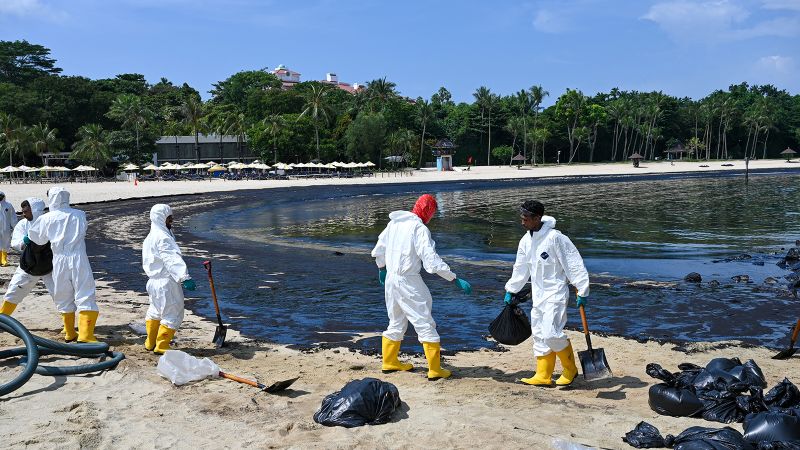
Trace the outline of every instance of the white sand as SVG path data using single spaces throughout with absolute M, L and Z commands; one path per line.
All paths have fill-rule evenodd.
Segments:
M 689 162 L 676 161 L 673 165 L 666 161 L 644 163 L 637 169 L 629 163 L 582 164 L 530 167 L 526 166 L 519 170 L 515 167 L 502 166 L 474 167 L 468 171 L 461 167 L 452 172 L 438 172 L 432 169 L 424 169 L 420 171 L 409 171 L 414 175 L 401 177 L 394 174 L 367 178 L 333 179 L 302 179 L 258 181 L 231 181 L 219 180 L 207 181 L 141 182 L 136 185 L 132 182 L 66 183 L 61 185 L 70 191 L 73 204 L 131 198 L 253 189 L 284 187 L 394 183 L 458 181 L 558 177 L 662 174 L 684 172 L 739 171 L 744 172 L 745 166 L 742 160 L 731 161 Z M 15 205 L 26 197 L 37 196 L 44 198 L 51 184 L 29 184 L 3 183 L 0 188 Z M 800 164 L 788 163 L 783 160 L 759 160 L 750 162 L 750 169 L 800 169 Z M 722 164 L 734 164 L 723 168 Z M 710 166 L 705 168 L 700 165 Z

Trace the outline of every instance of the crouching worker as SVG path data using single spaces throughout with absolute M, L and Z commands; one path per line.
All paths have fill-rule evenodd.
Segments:
M 150 305 L 146 314 L 146 325 L 147 337 L 144 345 L 147 350 L 161 355 L 170 349 L 170 343 L 181 323 L 184 315 L 184 298 L 183 289 L 193 291 L 197 286 L 189 275 L 188 270 L 171 229 L 173 221 L 171 208 L 164 204 L 156 204 L 150 210 L 151 229 L 143 244 L 142 255 L 143 270 L 149 278 L 146 288 L 149 296 Z
M 76 340 L 83 343 L 97 342 L 94 332 L 99 312 L 96 300 L 95 281 L 86 251 L 85 238 L 88 225 L 85 213 L 69 206 L 70 193 L 61 187 L 53 187 L 48 192 L 49 212 L 36 219 L 27 232 L 29 240 L 39 246 L 50 242 L 53 255 L 53 268 L 52 272 L 53 286 L 52 296 L 63 319 L 65 339 L 69 341 Z M 76 310 L 78 314 L 78 332 L 76 335 L 74 323 Z
M 43 267 L 27 268 L 34 273 L 47 273 L 43 275 L 33 275 L 22 269 L 22 261 L 12 277 L 0 308 L 0 314 L 11 315 L 17 306 L 32 290 L 39 280 L 43 282 L 49 294 L 53 296 L 52 259 L 52 254 L 49 254 L 49 261 L 41 261 Z M 23 252 L 28 245 L 33 245 L 27 236 L 29 230 L 35 220 L 44 213 L 45 205 L 44 200 L 37 198 L 29 198 L 21 203 L 23 217 L 14 228 L 10 244 L 15 250 Z M 72 322 L 74 325 L 74 313 L 72 313 Z M 73 327 L 73 340 L 76 335 Z M 40 261 L 37 260 L 37 267 Z
M 551 386 L 556 357 L 557 355 L 564 369 L 560 377 L 555 385 L 564 386 L 571 384 L 578 372 L 571 343 L 563 329 L 567 321 L 566 310 L 569 297 L 569 282 L 578 289 L 578 306 L 585 304 L 589 291 L 589 277 L 580 254 L 570 239 L 554 228 L 557 221 L 552 217 L 544 215 L 544 207 L 541 202 L 528 200 L 520 208 L 521 223 L 527 232 L 520 240 L 511 278 L 505 286 L 506 292 L 504 302 L 511 303 L 511 294 L 517 293 L 531 280 L 532 307 L 531 319 L 534 355 L 536 359 L 536 371 L 534 377 L 521 379 L 523 383 L 539 386 Z
M 379 281 L 385 288 L 385 299 L 389 321 L 388 329 L 383 334 L 382 343 L 383 373 L 413 370 L 412 365 L 398 361 L 399 351 L 409 320 L 414 327 L 423 346 L 428 365 L 428 380 L 451 377 L 451 372 L 440 367 L 440 339 L 431 313 L 432 297 L 419 272 L 422 266 L 429 274 L 436 274 L 458 286 L 467 294 L 471 293 L 470 283 L 457 277 L 435 252 L 435 244 L 426 225 L 431 220 L 437 209 L 436 199 L 426 193 L 418 199 L 412 211 L 394 211 L 389 215 L 390 221 L 371 253 L 379 269 Z

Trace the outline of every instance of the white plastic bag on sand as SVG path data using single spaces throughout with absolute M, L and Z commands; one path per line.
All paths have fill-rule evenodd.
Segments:
M 162 377 L 166 378 L 176 385 L 182 385 L 194 381 L 201 380 L 207 378 L 214 378 L 219 376 L 220 368 L 214 362 L 207 358 L 199 359 L 179 350 L 168 350 L 159 359 L 157 366 L 157 371 Z
M 551 445 L 554 450 L 598 450 L 597 448 L 585 446 L 581 444 L 558 438 L 552 438 Z

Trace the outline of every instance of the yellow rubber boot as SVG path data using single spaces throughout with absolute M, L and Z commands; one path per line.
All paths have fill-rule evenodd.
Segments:
M 169 350 L 170 350 L 170 343 L 175 334 L 176 330 L 171 329 L 163 325 L 160 325 L 157 336 L 156 343 L 155 347 L 153 351 L 157 354 L 162 354 Z
M 11 316 L 17 306 L 17 304 L 11 303 L 7 301 L 3 301 L 2 306 L 1 308 L 0 306 L 0 314 L 4 314 L 8 316 Z
M 94 334 L 94 330 L 99 313 L 98 311 L 80 311 L 78 317 L 79 322 L 78 327 L 78 337 L 77 341 L 81 343 L 93 343 L 98 342 Z
M 442 378 L 448 378 L 453 374 L 448 370 L 442 369 L 440 363 L 440 353 L 441 347 L 439 342 L 422 342 L 424 351 L 428 364 L 428 372 L 427 376 L 429 381 L 433 381 Z
M 75 329 L 75 312 L 69 313 L 62 313 L 62 320 L 64 328 L 63 327 L 62 333 L 64 334 L 64 338 L 66 342 L 72 342 L 78 339 L 78 334 Z
M 384 337 L 382 339 L 382 356 L 383 360 L 382 365 L 382 369 L 383 373 L 390 373 L 398 371 L 408 371 L 413 369 L 413 365 L 408 363 L 401 363 L 398 358 L 401 345 L 401 341 L 394 341 Z
M 556 353 L 560 361 L 563 368 L 561 376 L 556 381 L 556 386 L 567 386 L 571 384 L 578 373 L 578 370 L 575 361 L 574 352 L 570 342 L 566 348 Z
M 552 352 L 545 356 L 537 357 L 537 368 L 533 377 L 529 378 L 524 378 L 519 381 L 531 385 L 548 387 L 552 385 L 552 374 L 555 366 L 556 354 Z
M 157 338 L 158 332 L 160 325 L 160 320 L 146 320 L 146 328 L 147 336 L 145 341 L 144 346 L 147 351 L 153 351 L 156 345 Z
M 8 265 L 7 252 L 5 251 L 0 251 L 0 266 L 2 266 L 4 267 Z

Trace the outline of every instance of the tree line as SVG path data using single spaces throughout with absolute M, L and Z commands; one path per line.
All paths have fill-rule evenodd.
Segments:
M 589 96 L 577 89 L 568 89 L 554 100 L 545 88 L 536 84 L 510 95 L 498 95 L 483 85 L 474 91 L 472 103 L 454 101 L 445 86 L 427 98 L 410 99 L 400 95 L 395 84 L 385 78 L 372 80 L 354 94 L 322 82 L 308 81 L 283 90 L 281 81 L 265 69 L 238 72 L 213 85 L 209 101 L 203 101 L 198 91 L 185 83 L 178 86 L 164 78 L 151 85 L 141 74 L 122 74 L 108 80 L 62 75 L 48 48 L 25 41 L 0 41 L 0 160 L 14 166 L 38 162 L 41 153 L 70 149 L 76 162 L 102 166 L 111 161 L 141 163 L 150 159 L 159 136 L 194 135 L 196 154 L 199 159 L 199 134 L 236 136 L 240 155 L 246 145 L 264 161 L 380 161 L 389 156 L 401 156 L 409 165 L 420 167 L 433 160 L 431 148 L 439 138 L 448 138 L 457 144 L 456 163 L 463 164 L 470 155 L 477 164 L 509 164 L 513 155 L 522 155 L 527 164 L 622 161 L 637 152 L 647 160 L 664 156 L 664 151 L 679 145 L 696 159 L 775 158 L 785 147 L 797 148 L 800 137 L 800 97 L 770 85 L 735 84 L 697 100 L 671 96 L 662 92 L 612 91 Z

